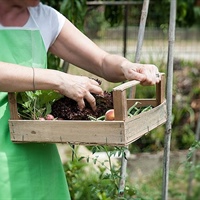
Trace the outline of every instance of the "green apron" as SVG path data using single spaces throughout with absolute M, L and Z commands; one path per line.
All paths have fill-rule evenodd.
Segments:
M 70 197 L 62 164 L 55 144 L 36 144 L 34 143 L 18 144 L 11 143 L 8 122 L 10 116 L 7 93 L 5 92 L 0 92 L 0 200 L 56 200 L 69 200 Z M 19 64 L 24 66 L 46 68 L 46 52 L 42 38 L 40 34 L 39 30 L 34 30 L 8 29 L 6 30 L 0 30 L 0 61 Z

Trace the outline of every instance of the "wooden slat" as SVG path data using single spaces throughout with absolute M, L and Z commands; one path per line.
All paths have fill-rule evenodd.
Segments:
M 156 86 L 156 95 L 157 105 L 159 105 L 165 101 L 165 76 L 163 72 L 161 75 L 161 80 Z
M 124 120 L 128 117 L 127 112 L 127 95 L 126 91 L 127 89 L 135 86 L 141 82 L 137 81 L 133 80 L 133 81 L 126 82 L 114 88 L 113 89 L 113 99 L 115 114 L 115 120 Z
M 137 106 L 143 106 L 141 107 L 146 106 L 152 105 L 150 106 L 155 107 L 157 106 L 157 100 L 155 99 L 127 99 L 127 107 L 128 109 L 132 106 L 137 102 L 139 102 L 141 103 Z
M 147 112 L 142 113 L 136 116 L 129 118 L 125 121 L 126 132 L 125 139 L 127 144 L 129 144 L 135 141 L 144 135 L 148 133 L 152 130 L 161 125 L 165 123 L 167 119 L 166 106 L 166 101 L 157 107 Z
M 116 121 L 105 122 L 79 121 L 56 120 L 52 121 L 27 120 L 11 120 L 9 121 L 11 136 L 11 140 L 15 142 L 38 142 L 57 143 L 61 143 L 84 144 L 110 144 L 108 145 L 117 144 L 125 145 L 124 137 L 125 133 L 124 132 L 124 122 Z
M 114 88 L 113 87 L 113 91 L 118 91 L 116 90 L 123 91 L 127 89 L 135 86 L 141 83 L 138 81 L 132 80 L 134 81 L 129 81 L 122 84 Z
M 10 109 L 10 118 L 14 120 L 20 119 L 19 118 L 18 114 L 17 105 L 16 97 L 15 93 L 11 92 L 13 93 L 8 93 L 8 98 Z
M 115 120 L 120 120 L 124 121 L 127 116 L 127 105 L 126 94 L 126 90 L 122 91 L 118 90 L 114 91 L 113 92 L 113 100 L 114 108 L 115 116 Z

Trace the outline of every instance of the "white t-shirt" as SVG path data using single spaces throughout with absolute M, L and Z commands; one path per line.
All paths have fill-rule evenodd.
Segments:
M 0 24 L 0 30 L 3 29 L 39 29 L 45 45 L 46 50 L 47 52 L 49 48 L 53 43 L 56 39 L 60 32 L 64 24 L 66 18 L 61 14 L 57 11 L 51 7 L 41 4 L 43 3 L 38 3 L 40 4 L 36 7 L 30 7 L 28 8 L 30 15 L 29 19 L 26 24 L 22 27 L 5 27 Z

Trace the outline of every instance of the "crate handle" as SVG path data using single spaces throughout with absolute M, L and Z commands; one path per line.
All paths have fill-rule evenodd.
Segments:
M 125 120 L 127 117 L 127 97 L 126 90 L 129 88 L 134 87 L 139 84 L 141 83 L 138 81 L 132 80 L 134 81 L 129 81 L 122 84 L 114 88 L 113 89 L 113 96 L 115 115 L 115 120 Z M 165 74 L 163 73 L 161 73 L 161 81 L 157 84 L 156 85 L 156 105 L 159 105 L 165 101 Z

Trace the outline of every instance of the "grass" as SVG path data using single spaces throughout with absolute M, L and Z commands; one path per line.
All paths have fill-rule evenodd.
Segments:
M 168 200 L 200 200 L 200 193 L 199 189 L 200 185 L 200 162 L 199 158 L 200 142 L 196 140 L 189 149 L 189 150 L 185 152 L 186 156 L 181 162 L 172 165 L 172 159 L 170 159 L 169 179 L 168 186 Z M 129 182 L 135 189 L 137 197 L 136 199 L 147 200 L 162 200 L 162 169 L 157 169 L 149 176 L 144 176 L 134 180 Z M 196 162 L 194 163 L 193 157 L 196 152 Z M 191 183 L 189 180 L 189 176 L 190 178 L 192 174 Z M 191 188 L 190 193 L 189 188 Z
M 158 170 L 157 170 L 151 175 L 150 176 L 141 178 L 131 183 L 131 185 L 135 188 L 136 194 L 134 197 L 135 199 L 148 200 L 162 200 L 162 170 L 160 169 Z M 174 168 L 170 170 L 169 175 L 168 196 L 168 200 L 186 200 L 187 198 L 188 178 L 188 173 L 182 164 L 178 167 L 174 167 Z M 198 198 L 193 196 L 193 198 Z M 192 189 L 195 190 L 195 187 Z

